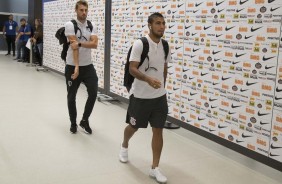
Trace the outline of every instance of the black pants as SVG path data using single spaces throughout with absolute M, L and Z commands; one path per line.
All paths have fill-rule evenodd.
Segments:
M 6 40 L 8 47 L 8 54 L 12 53 L 11 52 L 11 48 L 12 46 L 13 54 L 14 56 L 15 54 L 15 40 L 16 36 L 14 35 L 6 35 Z
M 94 67 L 91 63 L 91 65 L 84 66 L 80 66 L 79 69 L 79 73 L 78 77 L 74 80 L 71 79 L 71 76 L 74 72 L 74 66 L 66 65 L 65 69 L 65 73 L 67 89 L 67 98 L 69 114 L 71 123 L 76 123 L 77 114 L 76 103 L 76 97 L 77 91 L 82 81 L 84 83 L 87 89 L 88 94 L 88 98 L 86 102 L 84 111 L 83 116 L 84 121 L 85 120 L 89 120 L 88 119 L 91 114 L 96 100 L 98 87 L 98 78 Z

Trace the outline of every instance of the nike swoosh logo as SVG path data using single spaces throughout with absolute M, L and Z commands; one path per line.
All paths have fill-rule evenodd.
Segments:
M 211 106 L 212 109 L 217 108 L 217 106 Z
M 188 113 L 186 111 L 180 111 L 180 114 Z
M 192 33 L 192 36 L 196 35 L 198 33 Z
M 265 69 L 267 70 L 272 68 L 276 66 L 267 66 L 266 64 Z
M 258 116 L 263 116 L 271 114 L 269 113 L 260 113 L 260 110 L 258 113 Z
M 241 143 L 245 141 L 240 141 L 236 139 L 236 143 Z
M 185 26 L 185 29 L 188 29 L 193 26 L 191 25 L 189 26 Z
M 198 49 L 193 49 L 193 52 L 197 52 L 196 51 L 200 50 L 200 48 Z
M 272 12 L 282 7 L 278 7 L 276 8 L 271 8 L 270 12 L 271 11 Z
M 242 9 L 239 10 L 238 8 L 236 11 L 238 13 L 245 9 L 246 8 L 242 8 Z
M 181 88 L 173 88 L 174 92 L 175 91 Z
M 261 121 L 260 120 L 260 125 L 264 125 L 269 124 L 271 123 L 264 123 Z
M 207 26 L 209 27 L 204 26 L 204 30 L 206 30 L 212 27 L 213 26 Z
M 236 26 L 231 26 L 233 27 L 228 27 L 230 28 L 226 27 L 225 30 L 228 31 L 234 28 Z
M 263 61 L 265 61 L 275 58 L 276 56 L 265 58 L 267 57 L 263 56 Z
M 231 106 L 234 110 L 234 108 L 238 108 L 242 106 L 239 105 L 237 106 L 233 104 Z
M 218 85 L 220 83 L 217 83 L 213 82 L 213 85 Z
M 209 132 L 213 132 L 217 130 L 215 130 L 209 129 Z
M 224 2 L 224 1 L 220 2 L 216 2 L 216 6 L 218 6 Z
M 191 93 L 190 91 L 190 96 L 193 96 L 197 94 L 198 93 Z
M 256 84 L 258 82 L 249 83 L 251 82 L 247 81 L 246 85 L 249 86 Z
M 184 3 L 180 5 L 178 5 L 178 9 L 179 8 L 184 5 Z
M 208 74 L 209 73 L 202 73 L 201 71 L 201 76 L 204 76 Z
M 273 157 L 279 156 L 281 155 L 277 155 L 273 154 L 270 152 L 270 156 Z
M 243 132 L 242 137 L 243 138 L 248 138 L 253 136 L 245 135 Z
M 236 53 L 235 57 L 238 58 L 246 54 L 247 53 L 241 54 Z
M 222 59 L 214 59 L 215 63 L 216 62 Z
M 271 3 L 275 1 L 276 0 L 268 0 L 268 3 Z
M 240 5 L 242 5 L 249 1 L 250 0 L 246 0 L 244 1 L 240 0 Z
M 218 13 L 222 12 L 222 11 L 226 9 L 220 9 L 222 10 L 218 10 Z
M 189 77 L 189 80 L 191 80 L 195 78 L 196 77 Z
M 240 92 L 244 92 L 250 90 L 248 89 L 240 89 Z
M 254 32 L 262 28 L 263 27 L 253 28 L 252 26 L 251 31 L 252 32 Z
M 251 36 L 245 36 L 245 39 L 249 39 L 249 38 L 253 37 L 253 35 Z
M 231 115 L 236 114 L 236 112 L 230 112 L 229 110 L 228 114 Z
M 275 95 L 275 100 L 281 100 L 282 98 L 276 97 Z
M 171 34 L 175 34 L 177 32 L 171 32 Z
M 200 3 L 196 3 L 195 6 L 197 7 L 201 5 L 202 4 L 204 3 L 202 2 Z
M 189 99 L 188 97 L 188 101 L 193 101 L 195 99 Z
M 192 56 L 189 57 L 193 58 L 197 56 L 196 55 Z
M 232 77 L 228 77 L 224 78 L 222 75 L 222 81 L 224 81 L 230 79 Z
M 137 11 L 138 10 L 142 7 L 140 6 L 141 7 L 137 7 Z
M 176 47 L 175 49 L 177 50 L 181 48 L 182 47 Z
M 189 71 L 189 69 L 183 69 L 183 72 L 185 72 Z M 190 78 L 189 77 L 189 79 L 190 79 Z
M 168 6 L 169 5 L 163 5 L 162 8 L 164 8 Z
M 169 26 L 169 29 L 175 26 L 176 25 L 171 25 L 173 26 Z
M 149 9 L 153 8 L 155 6 L 149 6 Z
M 220 129 L 227 128 L 227 126 L 224 126 L 218 125 L 219 130 Z
M 281 149 L 282 147 L 274 146 L 272 142 L 271 147 L 271 149 Z
M 215 55 L 221 52 L 222 51 L 213 51 L 212 54 Z
M 217 38 L 223 35 L 224 34 L 217 35 L 216 33 L 216 36 Z
M 199 118 L 198 116 L 198 121 L 202 121 L 206 119 L 204 118 Z
M 240 61 L 236 62 L 233 61 L 232 64 L 235 65 L 239 63 L 240 63 Z
M 178 11 L 172 11 L 172 14 L 174 14 Z
M 195 13 L 199 11 L 200 10 L 193 10 L 193 13 Z
M 279 89 L 277 86 L 276 91 L 277 92 L 282 92 L 282 89 Z
M 212 102 L 217 100 L 219 99 L 215 99 L 209 98 L 209 101 Z

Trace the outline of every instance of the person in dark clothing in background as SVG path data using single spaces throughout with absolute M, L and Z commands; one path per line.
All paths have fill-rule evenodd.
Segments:
M 42 23 L 40 19 L 35 19 L 35 30 L 33 38 L 30 40 L 32 41 L 35 54 L 36 58 L 38 61 L 40 66 L 42 66 L 43 49 L 43 28 Z
M 4 23 L 3 32 L 4 38 L 6 38 L 7 45 L 8 47 L 8 51 L 6 55 L 6 56 L 11 54 L 11 46 L 13 51 L 13 56 L 15 56 L 15 45 L 16 33 L 18 30 L 18 23 L 13 20 L 13 15 L 11 15 L 13 14 L 9 15 L 9 20 Z
M 16 39 L 17 45 L 17 56 L 16 60 L 18 60 L 18 62 L 28 62 L 28 58 L 27 54 L 28 52 L 26 46 L 26 44 L 31 35 L 31 27 L 29 26 L 24 18 L 23 17 L 20 21 L 21 25 L 19 32 Z M 22 52 L 22 56 L 21 54 Z

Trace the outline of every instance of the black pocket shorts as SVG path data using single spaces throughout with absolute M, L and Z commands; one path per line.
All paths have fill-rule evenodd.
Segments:
M 168 107 L 166 95 L 164 95 L 160 97 L 152 99 L 144 99 L 136 98 L 132 95 L 131 95 L 129 100 L 129 104 L 127 112 L 126 121 L 126 123 L 130 124 L 133 128 L 147 128 L 149 121 L 152 128 L 163 128 L 167 118 L 168 111 Z

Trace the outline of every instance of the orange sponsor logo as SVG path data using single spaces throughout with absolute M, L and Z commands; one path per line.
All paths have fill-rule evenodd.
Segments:
M 215 31 L 222 31 L 224 29 L 220 26 L 216 26 L 215 29 Z
M 202 14 L 207 14 L 209 12 L 206 10 L 202 10 Z
M 275 125 L 274 125 L 273 129 L 278 131 L 282 132 L 282 127 Z
M 205 59 L 205 57 L 199 56 L 199 60 L 204 61 Z
M 200 34 L 200 37 L 204 38 L 205 36 L 206 38 L 206 34 Z
M 225 138 L 225 134 L 220 132 L 218 134 L 219 137 L 224 138 Z
M 228 107 L 229 105 L 229 103 L 224 101 L 221 101 L 221 105 L 224 106 Z
M 184 26 L 180 25 L 179 24 L 178 29 L 183 29 L 183 27 Z
M 231 0 L 233 1 L 229 1 L 229 5 L 237 5 L 237 1 Z
M 224 84 L 222 84 L 222 88 L 228 90 L 229 88 L 229 86 Z
M 246 27 L 240 27 L 239 30 L 239 32 L 248 32 L 248 28 Z
M 204 54 L 210 54 L 210 50 L 205 49 L 204 52 Z
M 256 40 L 259 41 L 265 41 L 266 40 L 265 37 L 261 36 L 257 36 Z
M 254 8 L 248 8 L 248 13 L 256 13 L 256 9 Z
M 185 49 L 186 50 L 184 51 L 191 52 L 191 48 L 186 47 Z
M 186 13 L 183 11 L 179 11 L 180 16 L 181 15 L 184 15 Z
M 214 2 L 207 2 L 206 6 L 211 7 L 209 6 L 214 6 Z
M 156 6 L 156 9 L 161 9 L 161 6 Z
M 201 105 L 203 104 L 199 101 L 196 101 L 196 105 L 202 106 Z
M 219 76 L 215 75 L 212 75 L 212 79 L 214 79 L 219 80 Z
M 260 56 L 256 55 L 252 55 L 251 54 L 250 59 L 254 60 L 258 60 L 256 61 L 260 60 Z
M 243 85 L 243 80 L 235 79 L 235 84 L 242 85 Z
M 255 91 L 252 91 L 252 95 L 255 96 L 260 97 L 260 93 Z
M 198 84 L 199 83 L 203 83 L 203 80 L 199 79 L 197 79 Z
M 200 124 L 198 123 L 194 123 L 194 126 L 198 128 L 200 128 Z
M 278 31 L 278 29 L 276 28 L 267 28 L 267 33 L 277 33 Z
M 201 99 L 203 100 L 207 100 L 207 96 L 201 95 Z
M 250 68 L 251 66 L 251 64 L 249 63 L 244 62 L 243 65 L 245 67 Z
M 265 0 L 255 0 L 255 4 L 264 4 L 265 2 Z
M 195 119 L 196 119 L 196 116 L 192 114 L 190 114 L 190 118 Z
M 216 125 L 214 122 L 210 121 L 209 120 L 209 125 L 213 127 L 217 126 Z
M 272 86 L 268 85 L 264 85 L 263 83 L 262 88 L 264 90 L 271 91 L 272 90 Z
M 226 39 L 233 39 L 233 35 L 226 35 Z
M 231 134 L 239 136 L 239 131 L 232 129 L 231 130 Z
M 225 56 L 228 57 L 233 57 L 233 53 L 231 52 L 225 52 Z
M 197 26 L 196 25 L 195 30 L 202 30 L 202 27 L 201 26 Z
M 173 86 L 167 85 L 167 89 L 172 90 L 173 88 Z
M 173 108 L 173 112 L 179 113 L 177 112 L 179 112 L 178 108 Z
M 199 72 L 197 71 L 193 71 L 192 74 L 195 75 L 199 75 Z
M 241 115 L 240 113 L 239 118 L 245 120 L 248 118 L 244 115 Z
M 251 150 L 255 151 L 255 146 L 250 144 L 247 144 L 247 148 Z
M 192 3 L 188 3 L 188 7 L 194 7 L 194 4 Z
M 171 5 L 171 8 L 176 8 L 177 6 L 178 5 L 175 4 Z
M 181 68 L 179 67 L 177 67 L 176 66 L 175 71 L 180 72 L 181 72 Z
M 257 139 L 257 144 L 264 146 L 266 146 L 266 141 L 259 139 Z
M 282 118 L 280 117 L 276 117 L 276 121 L 280 123 L 282 123 Z
M 253 115 L 255 114 L 255 110 L 254 110 L 250 108 L 246 108 L 246 112 L 250 114 L 254 114 Z

